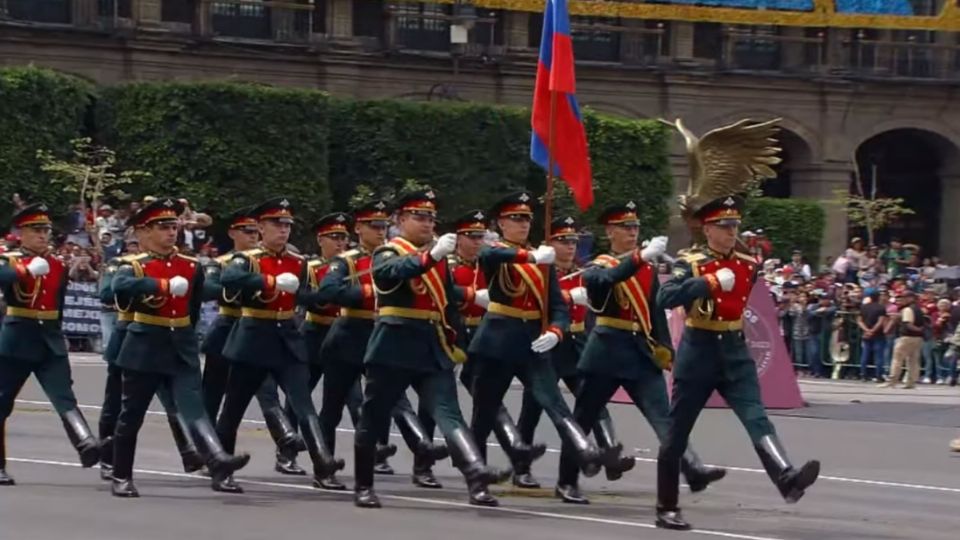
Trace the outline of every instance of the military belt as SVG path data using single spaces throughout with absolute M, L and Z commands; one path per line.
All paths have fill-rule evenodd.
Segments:
M 478 327 L 483 317 L 477 316 L 472 317 L 464 317 L 463 320 L 465 326 L 470 327 Z
M 274 320 L 279 321 L 292 319 L 294 316 L 294 310 L 272 310 L 248 308 L 244 307 L 241 310 L 242 317 L 266 320 Z
M 436 322 L 441 320 L 441 316 L 440 312 L 424 309 L 409 308 L 392 306 L 379 307 L 379 316 L 389 316 L 414 319 L 423 320 L 427 320 Z
M 219 315 L 227 317 L 238 318 L 242 317 L 242 309 L 238 308 L 226 306 L 220 306 L 218 311 Z
M 570 333 L 583 333 L 585 330 L 585 323 L 583 322 L 570 323 L 569 330 Z
M 538 310 L 525 310 L 494 302 L 491 302 L 488 307 L 488 312 L 524 320 L 540 320 L 542 313 Z
M 685 322 L 686 327 L 717 332 L 737 331 L 742 330 L 743 326 L 742 320 L 729 321 L 725 321 L 709 319 L 687 318 Z
M 118 312 L 118 322 L 132 322 L 134 319 L 134 313 L 130 312 Z
M 305 320 L 308 322 L 321 325 L 330 325 L 334 322 L 336 318 L 335 316 L 321 315 L 308 311 L 305 316 Z
M 158 316 L 137 312 L 133 315 L 133 321 L 139 323 L 143 324 L 173 328 L 183 328 L 191 325 L 191 319 L 189 316 L 173 318 Z
M 639 322 L 614 317 L 602 316 L 598 316 L 596 319 L 596 325 L 606 327 L 634 332 L 639 332 L 643 330 Z
M 340 316 L 345 317 L 363 319 L 367 319 L 374 320 L 376 312 L 372 310 L 368 310 L 349 308 L 341 308 Z
M 13 306 L 9 306 L 6 311 L 6 315 L 9 316 L 27 319 L 42 320 L 57 320 L 59 317 L 59 310 L 38 310 Z

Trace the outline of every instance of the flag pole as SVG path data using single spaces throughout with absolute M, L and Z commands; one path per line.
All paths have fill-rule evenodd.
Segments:
M 546 180 L 544 226 L 545 235 L 544 244 L 549 243 L 553 209 L 554 160 L 555 116 L 557 91 L 550 90 L 550 103 L 548 129 L 547 168 Z M 549 289 L 550 284 L 549 273 L 550 269 L 549 265 L 541 265 L 545 287 L 541 309 L 542 334 L 546 332 L 550 322 L 548 317 Z

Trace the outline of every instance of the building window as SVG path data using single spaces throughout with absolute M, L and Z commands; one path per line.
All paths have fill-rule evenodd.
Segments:
M 53 23 L 68 24 L 72 22 L 72 9 L 71 0 L 7 0 L 0 5 L 0 13 L 11 19 L 44 23 Z
M 404 48 L 417 50 L 450 51 L 450 22 L 446 19 L 450 14 L 450 5 L 423 3 L 396 3 L 391 6 L 395 24 L 397 44 Z
M 314 5 L 311 13 L 312 21 L 312 33 L 328 33 L 327 24 L 327 0 L 313 0 Z M 301 3 L 310 3 L 309 0 L 302 0 Z
M 212 3 L 210 9 L 210 18 L 212 27 L 216 35 L 257 39 L 272 39 L 271 8 L 253 3 L 240 3 L 225 1 Z
M 470 42 L 485 46 L 495 45 L 493 46 L 503 45 L 504 41 L 504 31 L 505 12 L 502 10 L 493 10 L 478 8 L 476 12 L 477 19 L 493 19 L 495 22 L 477 22 L 471 31 L 470 36 Z
M 382 39 L 384 34 L 385 22 L 384 4 L 382 0 L 353 0 L 353 33 L 355 36 L 372 37 Z
M 737 69 L 758 70 L 779 70 L 781 65 L 781 42 L 775 38 L 779 35 L 779 27 L 773 26 L 739 26 L 734 28 L 728 38 L 733 40 L 731 52 L 733 57 L 731 66 Z
M 98 0 L 98 15 L 104 17 L 111 17 L 115 16 L 123 18 L 130 18 L 132 15 L 132 0 Z
M 722 25 L 719 23 L 694 23 L 693 54 L 694 58 L 698 58 L 718 60 L 721 56 L 723 40 Z
M 194 0 L 163 0 L 161 7 L 161 17 L 162 21 L 168 22 L 193 23 L 195 14 L 195 4 Z
M 571 20 L 571 27 L 575 59 L 615 62 L 620 61 L 620 43 L 621 33 L 611 28 L 619 25 L 619 19 L 573 16 Z

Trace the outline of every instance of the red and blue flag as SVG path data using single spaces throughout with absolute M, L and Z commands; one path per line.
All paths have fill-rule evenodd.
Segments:
M 585 129 L 575 94 L 574 58 L 567 0 L 546 0 L 546 4 L 531 118 L 532 131 L 530 156 L 532 160 L 546 170 L 550 156 L 553 162 L 553 174 L 563 179 L 571 189 L 576 204 L 585 211 L 593 202 L 592 175 Z M 551 127 L 553 131 L 552 144 L 550 149 Z M 555 92 L 555 101 L 550 95 Z

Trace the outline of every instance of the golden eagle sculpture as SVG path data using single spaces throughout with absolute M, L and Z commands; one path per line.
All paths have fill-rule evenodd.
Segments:
M 778 176 L 771 167 L 782 162 L 778 155 L 782 149 L 777 146 L 778 119 L 762 122 L 749 119 L 743 119 L 733 124 L 710 131 L 700 138 L 687 129 L 679 118 L 675 122 L 659 121 L 677 129 L 684 137 L 689 166 L 689 181 L 686 193 L 678 197 L 682 217 L 690 222 L 697 211 L 704 205 L 719 198 L 739 194 L 744 194 L 756 188 L 765 180 Z

